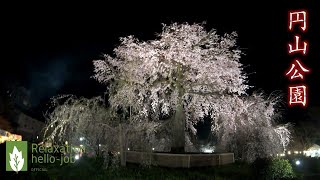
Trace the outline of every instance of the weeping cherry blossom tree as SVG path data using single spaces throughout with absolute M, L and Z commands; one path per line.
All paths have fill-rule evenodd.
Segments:
M 242 132 L 246 128 L 266 128 L 260 133 L 270 134 L 271 139 L 263 140 L 285 147 L 289 138 L 289 132 L 285 126 L 276 127 L 273 120 L 274 114 L 274 101 L 264 99 L 258 95 L 249 96 L 245 91 L 250 87 L 245 84 L 247 78 L 242 69 L 242 65 L 239 61 L 241 52 L 236 43 L 237 33 L 218 35 L 214 29 L 208 32 L 200 24 L 174 24 L 168 26 L 164 25 L 163 30 L 155 40 L 145 41 L 140 41 L 132 36 L 122 38 L 119 46 L 114 49 L 115 56 L 105 55 L 103 60 L 94 60 L 94 78 L 107 85 L 110 96 L 110 104 L 113 109 L 121 109 L 138 122 L 147 119 L 148 121 L 161 122 L 166 119 L 172 119 L 170 126 L 171 138 L 171 150 L 177 152 L 184 152 L 186 137 L 186 132 L 197 133 L 195 125 L 208 115 L 212 121 L 211 131 L 219 138 L 218 145 L 226 150 L 236 150 L 227 144 L 237 139 L 237 134 Z

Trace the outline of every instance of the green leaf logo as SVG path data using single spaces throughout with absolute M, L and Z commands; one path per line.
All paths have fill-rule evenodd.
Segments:
M 22 156 L 22 151 L 18 151 L 17 147 L 15 146 L 14 145 L 13 152 L 11 153 L 9 153 L 10 159 L 9 163 L 13 171 L 17 172 L 18 173 L 22 168 L 24 164 L 24 158 Z
M 7 141 L 6 144 L 6 171 L 14 171 L 18 173 L 20 171 L 27 171 L 28 169 L 27 164 L 28 166 L 28 145 L 27 141 Z

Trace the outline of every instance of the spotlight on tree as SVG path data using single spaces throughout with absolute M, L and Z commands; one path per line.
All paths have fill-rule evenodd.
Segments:
M 79 155 L 75 155 L 75 160 L 78 160 L 80 158 Z

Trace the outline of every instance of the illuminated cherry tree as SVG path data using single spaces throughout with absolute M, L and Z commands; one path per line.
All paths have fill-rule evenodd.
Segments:
M 149 41 L 140 41 L 132 36 L 122 38 L 119 46 L 114 49 L 115 56 L 105 55 L 103 60 L 94 60 L 94 78 L 100 82 L 107 84 L 110 96 L 110 104 L 113 109 L 121 109 L 138 122 L 144 119 L 156 122 L 163 122 L 167 119 L 172 119 L 169 127 L 171 134 L 171 150 L 176 151 L 183 151 L 185 144 L 186 130 L 196 135 L 197 131 L 195 125 L 206 117 L 210 117 L 212 121 L 212 131 L 221 140 L 228 139 L 230 132 L 234 135 L 241 131 L 245 127 L 255 127 L 251 124 L 269 128 L 273 135 L 279 137 L 278 141 L 269 140 L 273 143 L 289 137 L 281 136 L 271 122 L 272 116 L 271 110 L 262 103 L 260 109 L 255 109 L 252 104 L 257 103 L 263 99 L 247 95 L 246 75 L 242 71 L 242 65 L 239 61 L 241 52 L 236 45 L 237 33 L 226 34 L 220 37 L 214 29 L 207 33 L 203 26 L 196 24 L 173 24 L 169 26 L 164 25 L 162 33 L 159 34 L 157 39 Z M 221 147 L 229 148 L 221 145 L 226 142 L 220 141 Z
M 290 141 L 290 132 L 288 129 L 291 124 L 281 125 L 276 125 L 276 121 L 281 117 L 277 112 L 276 108 L 280 100 L 278 96 L 272 95 L 266 99 L 262 94 L 254 93 L 253 95 L 240 97 L 234 96 L 225 97 L 220 99 L 222 109 L 216 114 L 220 114 L 212 126 L 212 131 L 216 133 L 218 138 L 217 142 L 217 151 L 223 151 L 228 150 L 235 153 L 235 156 L 243 160 L 250 161 L 250 162 L 254 160 L 258 157 L 267 157 L 271 154 L 274 155 L 278 153 L 282 153 L 288 145 Z
M 109 111 L 103 106 L 104 104 L 102 98 L 98 97 L 93 98 L 89 99 L 85 98 L 78 98 L 72 95 L 62 95 L 52 98 L 52 105 L 47 114 L 46 113 L 47 122 L 44 133 L 44 137 L 47 139 L 51 139 L 55 143 L 63 143 L 68 140 L 69 144 L 80 146 L 80 144 L 84 145 L 88 148 L 90 147 L 95 150 L 99 149 L 99 144 L 107 144 L 103 141 L 108 140 L 113 140 L 115 139 L 106 137 L 111 137 L 112 133 L 116 133 L 116 122 L 112 121 L 111 115 Z M 117 141 L 108 143 L 112 145 Z M 97 126 L 101 128 L 97 129 Z
M 153 138 L 153 131 L 158 124 L 150 122 L 141 123 L 129 122 L 123 123 L 121 135 L 120 134 L 119 124 L 121 120 L 117 114 L 109 109 L 101 97 L 88 98 L 78 97 L 71 95 L 61 95 L 56 97 L 52 98 L 52 109 L 50 109 L 46 115 L 47 121 L 44 133 L 45 138 L 51 140 L 55 143 L 65 143 L 66 140 L 70 144 L 78 146 L 81 145 L 85 146 L 85 151 L 88 153 L 96 153 L 96 155 L 102 151 L 110 151 L 121 152 L 120 139 L 118 137 L 123 136 L 122 140 L 123 140 L 122 144 L 123 148 L 129 142 L 133 142 L 137 146 L 142 146 L 151 141 L 157 143 Z M 141 133 L 145 134 L 145 138 L 141 138 Z

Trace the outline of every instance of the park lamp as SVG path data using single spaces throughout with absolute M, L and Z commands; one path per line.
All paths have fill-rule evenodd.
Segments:
M 80 158 L 78 154 L 75 155 L 75 160 L 78 160 Z

